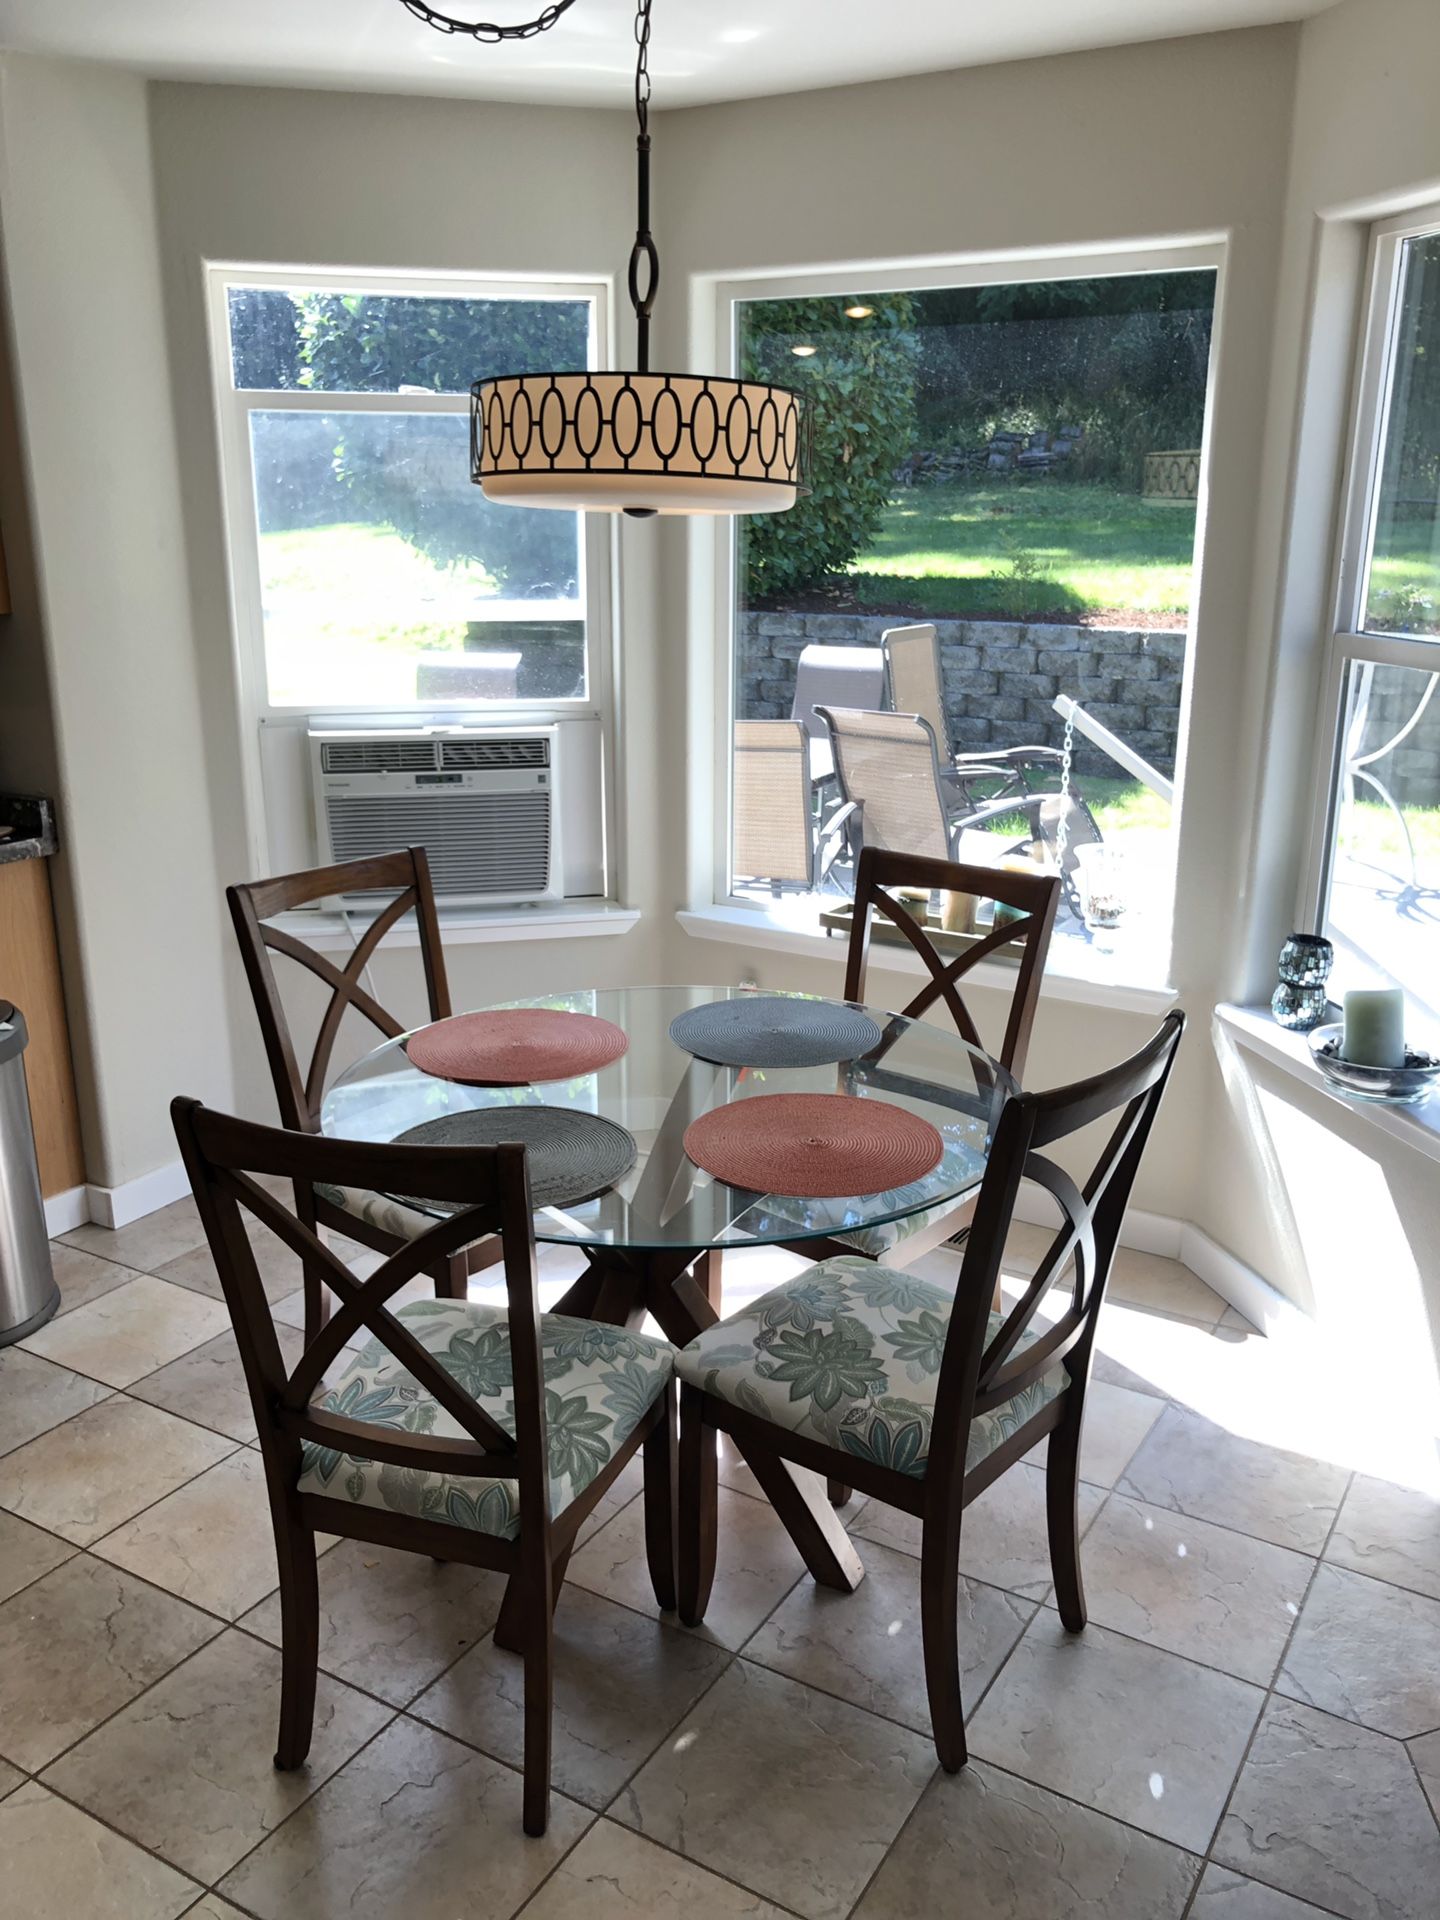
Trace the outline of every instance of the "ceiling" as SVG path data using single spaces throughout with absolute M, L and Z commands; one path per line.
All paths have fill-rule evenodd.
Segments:
M 0 46 L 113 63 L 156 76 L 594 105 L 626 105 L 633 81 L 633 0 L 577 0 L 552 30 L 529 41 L 496 46 L 438 33 L 405 12 L 399 0 L 0 0 Z M 889 0 L 655 0 L 652 64 L 659 107 L 713 102 L 1307 17 L 1334 0 Z M 437 0 L 458 18 L 517 23 L 540 12 L 541 0 Z

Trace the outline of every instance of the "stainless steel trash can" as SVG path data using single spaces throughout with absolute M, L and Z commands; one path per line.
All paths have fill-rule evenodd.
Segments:
M 45 1324 L 57 1310 L 61 1297 L 53 1275 L 23 1058 L 29 1038 L 23 1017 L 13 1004 L 0 999 L 0 1348 L 26 1336 Z

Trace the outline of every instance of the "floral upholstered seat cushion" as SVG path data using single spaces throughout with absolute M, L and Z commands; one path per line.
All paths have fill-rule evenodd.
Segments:
M 547 1313 L 541 1316 L 541 1356 L 548 1444 L 550 1511 L 558 1515 L 595 1479 L 648 1413 L 670 1378 L 675 1351 L 667 1343 L 597 1323 Z M 515 1480 L 456 1476 L 388 1465 L 305 1442 L 299 1491 L 441 1521 L 513 1539 L 521 1526 Z M 421 1300 L 399 1308 L 395 1316 L 505 1431 L 515 1433 L 508 1320 L 504 1309 L 458 1300 Z M 314 1409 L 413 1433 L 465 1438 L 463 1430 L 377 1338 L 371 1340 L 312 1402 Z
M 435 1224 L 437 1218 L 404 1205 L 387 1195 L 363 1189 L 345 1188 L 317 1182 L 314 1188 L 316 1197 L 344 1211 L 360 1221 L 382 1230 L 400 1240 L 414 1240 Z
M 953 1297 L 930 1281 L 852 1255 L 820 1262 L 751 1304 L 744 1312 L 709 1329 L 676 1356 L 679 1378 L 742 1410 L 874 1464 L 925 1477 L 939 1374 Z M 967 1448 L 966 1470 L 975 1466 L 1065 1389 L 1067 1376 L 1059 1363 L 1018 1395 L 972 1421 Z M 1018 1356 L 1044 1332 L 1029 1329 L 1016 1346 Z M 1003 1317 L 990 1314 L 987 1339 L 998 1331 Z

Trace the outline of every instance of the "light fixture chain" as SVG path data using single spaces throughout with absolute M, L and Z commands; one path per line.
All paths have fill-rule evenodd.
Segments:
M 659 285 L 660 270 L 658 252 L 650 227 L 650 162 L 651 142 L 648 113 L 651 94 L 649 63 L 652 0 L 638 0 L 635 27 L 637 50 L 635 93 L 637 121 L 637 231 L 629 262 L 628 290 L 637 325 L 637 364 L 639 372 L 649 371 L 649 343 L 650 321 Z
M 649 65 L 652 0 L 638 0 L 635 34 L 638 49 L 635 88 L 637 119 L 641 136 L 648 134 L 648 110 L 652 92 Z
M 487 22 L 471 22 L 445 14 L 426 4 L 426 0 L 401 0 L 411 14 L 436 30 L 447 34 L 467 36 L 484 43 L 492 44 L 510 40 L 527 40 L 552 28 L 573 4 L 575 0 L 552 0 L 534 20 L 514 25 L 505 25 Z

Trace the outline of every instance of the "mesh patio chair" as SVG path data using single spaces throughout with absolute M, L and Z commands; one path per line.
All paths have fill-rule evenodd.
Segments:
M 733 771 L 733 877 L 768 883 L 776 895 L 789 883 L 809 891 L 825 877 L 837 836 L 819 834 L 812 807 L 807 735 L 798 720 L 741 720 L 735 724 Z
M 1097 1326 L 1124 1213 L 1185 1024 L 1176 1011 L 1136 1056 L 1086 1082 L 1009 1099 L 999 1121 L 955 1291 L 860 1260 L 828 1260 L 811 1267 L 704 1332 L 676 1357 L 681 1383 L 679 1613 L 687 1627 L 702 1622 L 713 1582 L 717 1544 L 717 1432 L 743 1440 L 748 1458 L 763 1454 L 842 1481 L 920 1521 L 920 1626 L 934 1741 L 942 1768 L 958 1772 L 968 1760 L 962 1703 L 958 1572 L 964 1509 L 1045 1438 L 1048 1538 L 1056 1607 L 1066 1630 L 1077 1634 L 1086 1624 L 1077 1510 L 1079 1454 Z M 1005 1243 L 1024 1181 L 1046 1191 L 1062 1222 L 1037 1270 L 1010 1311 L 992 1309 Z M 1057 1146 L 1073 1166 L 1077 1136 L 1108 1120 L 1102 1145 L 1078 1142 L 1088 1173 L 1082 1186 L 1050 1156 Z M 1036 1318 L 1054 1288 L 1053 1323 Z
M 833 766 L 829 737 L 818 710 L 823 704 L 878 710 L 886 705 L 884 653 L 880 648 L 816 645 L 806 645 L 798 659 L 791 717 L 803 725 L 809 739 L 810 775 L 820 793 L 822 814 L 833 791 Z

